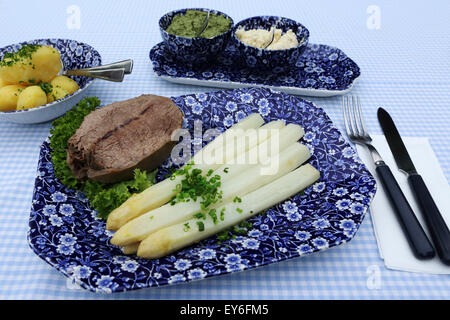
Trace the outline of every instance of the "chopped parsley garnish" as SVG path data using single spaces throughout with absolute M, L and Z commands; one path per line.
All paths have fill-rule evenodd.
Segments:
M 47 94 L 51 93 L 53 88 L 52 84 L 47 82 L 44 82 L 39 84 L 40 88 Z
M 7 66 L 11 66 L 17 63 L 22 63 L 23 65 L 27 64 L 31 65 L 31 61 L 32 55 L 39 47 L 42 47 L 39 45 L 35 45 L 29 44 L 28 45 L 24 45 L 21 49 L 16 52 L 8 52 L 4 54 L 2 61 L 0 61 L 0 66 L 2 67 Z
M 230 172 L 229 171 L 229 167 L 227 167 L 222 170 L 226 173 Z
M 211 209 L 208 213 L 209 216 L 213 219 L 213 223 L 216 224 L 218 223 L 218 218 L 216 213 L 216 209 Z
M 248 230 L 249 229 L 253 227 L 253 226 L 250 222 L 246 221 L 242 221 L 239 225 L 233 227 L 233 232 L 237 234 L 244 235 L 242 234 L 247 234 Z
M 224 221 L 224 217 L 225 211 L 227 209 L 223 208 L 222 209 L 220 212 L 220 220 L 223 221 Z
M 190 230 L 190 226 L 189 223 L 185 223 L 184 226 L 183 231 L 186 232 Z
M 221 232 L 217 235 L 217 239 L 218 239 L 220 244 L 223 240 L 224 241 L 232 239 L 236 239 L 236 234 L 241 235 L 247 234 L 249 229 L 253 227 L 252 223 L 251 223 L 247 221 L 244 221 L 239 224 Z
M 236 210 L 238 213 L 242 213 L 244 211 L 240 208 L 236 208 Z
M 234 204 L 235 203 L 237 202 L 241 203 L 242 201 L 242 199 L 237 196 L 233 199 Z
M 217 235 L 217 237 L 220 243 L 221 242 L 227 240 L 229 240 L 231 237 L 228 230 L 226 230 L 222 232 Z
M 240 229 L 241 228 L 249 229 L 253 227 L 253 224 L 247 221 L 242 221 L 239 225 Z
M 136 169 L 134 172 L 134 179 L 113 184 L 106 184 L 91 180 L 80 181 L 75 178 L 67 164 L 67 141 L 75 132 L 81 124 L 85 116 L 100 106 L 100 100 L 96 97 L 90 97 L 82 100 L 72 109 L 68 111 L 65 115 L 53 121 L 50 131 L 51 134 L 50 139 L 51 155 L 54 168 L 55 176 L 68 188 L 82 191 L 89 200 L 90 204 L 98 213 L 98 217 L 106 219 L 111 211 L 118 207 L 130 197 L 134 193 L 140 193 L 154 183 L 156 170 L 150 173 Z
M 202 219 L 204 220 L 206 219 L 206 215 L 204 213 L 200 212 L 194 215 L 194 218 L 198 219 Z
M 201 232 L 205 230 L 204 223 L 200 221 L 197 222 L 197 223 L 199 231 Z
M 170 204 L 173 206 L 180 202 L 199 201 L 201 212 L 194 215 L 195 218 L 200 219 L 205 219 L 206 217 L 205 213 L 208 213 L 213 218 L 215 214 L 215 210 L 211 212 L 209 209 L 210 205 L 217 203 L 222 197 L 222 191 L 220 190 L 221 184 L 221 179 L 220 175 L 216 175 L 212 176 L 214 170 L 209 170 L 204 177 L 202 170 L 197 168 L 193 168 L 194 162 L 190 162 L 182 168 L 175 171 L 169 179 L 175 180 L 177 176 L 182 176 L 183 178 L 179 184 L 177 184 L 175 191 L 179 192 L 171 199 Z

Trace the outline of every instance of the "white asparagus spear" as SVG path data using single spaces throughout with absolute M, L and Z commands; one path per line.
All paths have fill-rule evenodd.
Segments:
M 222 183 L 236 177 L 243 172 L 258 164 L 264 163 L 266 157 L 270 157 L 274 154 L 279 153 L 300 139 L 304 135 L 304 131 L 301 126 L 293 124 L 289 124 L 276 132 L 264 133 L 265 134 L 269 134 L 269 138 L 261 142 L 246 152 L 236 157 L 232 160 L 218 168 L 214 173 L 221 176 Z M 276 128 L 272 130 L 276 130 L 279 128 Z M 267 128 L 271 130 L 272 128 Z
M 216 147 L 211 154 L 203 152 L 204 159 L 199 160 L 208 163 L 214 162 L 217 167 L 215 169 L 221 165 L 235 162 L 236 157 L 241 156 L 241 154 L 245 154 L 250 150 L 271 138 L 274 132 L 279 133 L 285 126 L 284 120 L 276 120 L 265 124 L 258 128 L 242 129 L 238 128 L 233 130 L 233 134 L 226 137 L 220 142 L 221 146 Z M 298 126 L 303 132 L 303 127 Z
M 299 143 L 295 143 L 279 154 L 276 154 L 271 157 L 272 161 L 278 161 L 278 169 L 272 174 L 267 175 L 263 174 L 266 165 L 258 165 L 244 172 L 239 176 L 225 183 L 222 187 L 222 199 L 213 205 L 209 206 L 208 210 L 214 209 L 224 203 L 233 200 L 236 196 L 240 197 L 269 183 L 275 180 L 298 167 L 310 157 L 309 149 L 305 146 Z M 190 219 L 193 215 L 202 211 L 200 201 L 180 202 L 174 205 L 167 204 L 146 213 L 130 221 L 123 226 L 115 233 L 110 242 L 115 245 L 122 246 L 130 244 L 144 239 L 150 234 L 162 228 Z
M 234 130 L 240 130 L 255 129 L 261 127 L 264 123 L 264 121 L 260 115 L 256 113 L 253 113 L 248 116 L 232 126 L 232 127 L 228 129 L 221 134 L 194 155 L 191 160 L 195 163 L 201 163 L 202 161 L 203 155 L 207 153 L 212 153 L 216 149 L 223 146 L 224 142 L 232 138 L 235 134 Z
M 107 220 L 106 227 L 109 230 L 116 230 L 122 226 L 127 222 L 143 213 L 167 203 L 176 193 L 174 190 L 176 185 L 182 180 L 179 177 L 174 180 L 166 179 L 158 183 L 151 186 L 139 194 L 134 194 L 120 206 L 110 213 Z M 254 113 L 237 123 L 208 144 L 193 156 L 191 160 L 195 163 L 200 163 L 194 167 L 201 169 L 205 173 L 211 169 L 216 170 L 220 165 L 213 163 L 209 165 L 205 164 L 201 165 L 204 153 L 211 153 L 217 148 L 222 148 L 224 140 L 230 139 L 233 135 L 233 130 L 241 130 L 254 129 L 259 127 L 265 122 L 259 114 Z
M 138 242 L 131 244 L 126 246 L 122 248 L 122 250 L 125 255 L 129 255 L 136 254 L 137 252 L 138 247 L 140 243 Z
M 140 194 L 135 194 L 118 208 L 113 211 L 109 216 L 107 222 L 107 229 L 112 230 L 117 230 L 127 222 L 140 215 L 148 211 L 167 203 L 171 198 L 177 194 L 176 185 L 180 183 L 183 178 L 175 176 L 175 180 L 167 179 L 157 184 L 152 186 Z M 278 133 L 277 130 L 284 129 L 285 125 L 283 120 L 277 120 L 266 124 L 257 129 L 251 128 L 244 126 L 237 127 L 237 124 L 232 128 L 234 131 L 229 130 L 224 134 L 216 138 L 215 143 L 215 149 L 209 148 L 211 150 L 223 149 L 230 146 L 226 161 L 232 161 L 229 159 L 238 156 L 240 152 L 246 151 L 250 148 L 260 144 L 270 137 L 274 131 Z M 202 149 L 194 156 L 193 161 L 197 161 L 200 163 L 194 165 L 191 169 L 198 169 L 202 170 L 204 176 L 208 171 L 217 169 L 224 160 L 224 159 L 211 160 L 208 164 L 201 159 L 204 149 Z M 250 139 L 242 151 L 233 147 L 241 139 L 245 139 L 242 136 L 238 138 L 234 137 L 230 132 L 237 134 L 248 132 L 255 132 L 256 139 Z M 299 130 L 303 136 L 304 130 L 298 125 L 296 129 L 291 128 L 288 132 L 297 134 Z M 254 121 L 258 120 L 257 117 Z
M 218 212 L 224 210 L 223 220 L 214 223 L 212 219 L 208 218 L 204 220 L 194 219 L 167 227 L 151 234 L 141 242 L 138 248 L 137 255 L 141 257 L 151 259 L 158 258 L 185 247 L 225 230 L 282 201 L 292 196 L 317 181 L 320 175 L 318 171 L 308 163 L 265 186 L 242 197 L 242 202 L 238 203 L 230 202 L 218 208 Z M 200 230 L 196 222 L 201 222 L 203 231 Z

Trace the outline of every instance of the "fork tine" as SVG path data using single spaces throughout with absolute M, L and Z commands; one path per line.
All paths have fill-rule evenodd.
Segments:
M 342 106 L 344 122 L 345 128 L 348 136 L 351 137 L 353 134 L 350 127 L 349 122 L 350 122 L 347 105 L 348 105 L 348 101 L 347 97 L 343 96 L 342 99 Z
M 350 126 L 352 130 L 353 135 L 357 138 L 359 137 L 359 132 L 356 122 L 357 124 L 357 122 L 353 106 L 353 96 L 349 96 L 348 98 L 347 96 L 347 109 L 349 117 Z
M 357 96 L 353 96 L 351 97 L 352 105 L 352 111 L 355 124 L 356 133 L 359 137 L 363 137 L 364 136 L 363 131 L 361 124 L 361 119 L 357 105 L 358 105 L 357 102 L 359 101 L 359 97 Z
M 359 97 L 357 97 L 357 106 L 359 118 L 360 125 L 361 123 L 362 134 L 364 137 L 368 136 L 368 133 L 366 128 L 362 110 Z
M 347 104 L 347 97 L 343 96 L 342 99 L 342 114 L 344 118 L 344 121 L 345 131 L 347 131 L 347 135 L 350 136 L 352 135 L 352 132 L 350 131 L 350 127 L 348 123 L 348 119 Z

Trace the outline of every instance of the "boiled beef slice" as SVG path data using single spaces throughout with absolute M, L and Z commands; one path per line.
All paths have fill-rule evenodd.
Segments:
M 171 140 L 171 134 L 182 126 L 183 114 L 175 104 L 168 98 L 152 95 L 142 95 L 136 98 L 114 103 L 96 110 L 85 117 L 84 121 L 76 132 L 68 141 L 68 150 L 67 163 L 78 180 L 87 178 L 102 182 L 109 183 L 131 179 L 135 168 L 150 170 L 155 168 L 168 158 L 175 142 Z
M 68 141 L 68 162 L 77 178 L 85 177 L 87 168 L 86 161 L 88 155 L 93 146 L 106 135 L 110 133 L 130 119 L 135 118 L 144 111 L 147 106 L 146 102 L 148 99 L 144 96 L 114 103 L 99 109 L 87 115 L 77 131 Z

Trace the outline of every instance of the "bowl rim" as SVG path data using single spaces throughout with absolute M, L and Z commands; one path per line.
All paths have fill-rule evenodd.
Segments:
M 27 109 L 6 111 L 0 111 L 0 115 L 3 114 L 17 114 L 27 112 L 31 112 L 45 109 L 70 99 L 74 96 L 84 91 L 94 82 L 95 78 L 88 78 L 86 85 L 82 88 L 80 88 L 74 92 L 62 98 L 46 104 L 36 107 Z M 101 56 L 99 52 L 92 46 L 84 42 L 72 39 L 62 38 L 42 38 L 38 39 L 35 39 L 7 45 L 0 48 L 0 52 L 7 47 L 11 46 L 20 45 L 25 45 L 32 42 L 43 41 L 53 42 L 50 40 L 59 40 L 68 41 L 72 42 L 73 41 L 79 44 L 85 45 L 91 47 L 98 55 L 101 64 Z
M 215 9 L 201 8 L 185 8 L 183 9 L 179 9 L 170 11 L 159 18 L 158 24 L 161 31 L 162 32 L 171 36 L 176 37 L 181 39 L 196 40 L 202 39 L 203 40 L 213 40 L 228 33 L 228 32 L 233 31 L 234 27 L 234 21 L 231 16 L 221 11 Z M 223 16 L 231 20 L 230 26 L 228 30 L 215 36 L 211 38 L 195 37 L 191 37 L 193 38 L 188 37 L 178 36 L 168 32 L 162 26 L 162 19 L 171 14 L 175 15 L 182 12 L 188 11 L 189 10 L 193 10 L 202 11 L 204 12 L 209 10 L 212 12 L 211 13 L 224 15 Z
M 265 15 L 261 15 L 259 16 L 255 16 L 246 18 L 236 23 L 233 28 L 233 38 L 246 47 L 255 49 L 261 52 L 282 52 L 291 50 L 295 50 L 302 47 L 308 45 L 310 33 L 308 28 L 301 23 L 293 19 L 281 16 Z M 236 31 L 240 25 L 252 19 L 257 19 L 255 18 L 261 19 L 265 18 L 269 18 L 282 19 L 291 21 L 302 28 L 302 33 L 304 32 L 305 34 L 300 43 L 295 47 L 284 49 L 277 49 L 271 50 L 260 48 L 255 47 L 247 44 L 240 40 L 236 35 Z

